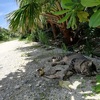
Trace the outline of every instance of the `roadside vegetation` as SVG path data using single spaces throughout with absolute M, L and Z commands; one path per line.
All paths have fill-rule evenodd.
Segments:
M 4 28 L 1 28 L 0 26 L 0 42 L 8 41 L 13 39 L 17 38 L 17 35 L 9 30 Z

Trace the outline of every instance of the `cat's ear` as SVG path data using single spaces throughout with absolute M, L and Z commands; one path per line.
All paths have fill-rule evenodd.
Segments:
M 89 61 L 88 64 L 88 66 L 92 66 L 93 62 L 91 61 Z

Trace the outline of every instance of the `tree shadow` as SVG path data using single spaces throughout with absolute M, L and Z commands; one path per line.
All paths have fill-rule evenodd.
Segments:
M 46 51 L 46 50 L 40 47 L 36 48 L 33 47 L 35 46 L 30 46 L 26 47 L 21 47 L 16 49 L 16 50 L 25 54 L 30 54 L 26 56 L 24 55 L 25 61 L 29 61 L 28 62 L 25 66 L 20 66 L 25 70 L 19 70 L 19 69 L 14 72 L 12 72 L 10 73 L 0 80 L 0 100 L 85 100 L 84 95 L 84 94 L 87 90 L 84 86 L 83 89 L 83 94 L 81 93 L 82 89 L 81 91 L 82 88 L 76 89 L 72 89 L 72 91 L 68 90 L 69 89 L 61 88 L 59 85 L 59 79 L 50 79 L 43 77 L 39 77 L 36 70 L 44 66 L 46 67 L 50 67 L 52 65 L 47 60 L 54 55 L 58 55 L 56 54 L 61 53 L 61 50 L 55 49 Z M 70 79 L 72 83 L 80 79 L 80 75 L 77 80 L 76 76 Z M 91 91 L 91 88 L 87 88 L 90 89 L 87 91 Z M 88 78 L 87 78 L 85 82 L 87 82 Z M 87 85 L 89 85 L 88 82 Z M 89 95 L 89 93 L 86 94 Z M 94 100 L 96 100 L 95 98 Z

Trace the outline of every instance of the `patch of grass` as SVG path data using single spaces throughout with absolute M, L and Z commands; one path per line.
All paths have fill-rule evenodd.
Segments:
M 42 44 L 49 45 L 49 38 L 46 33 L 40 30 L 38 33 L 38 36 L 39 40 Z
M 66 47 L 65 43 L 62 43 L 62 47 L 61 47 L 63 51 L 62 50 L 63 54 L 67 54 L 66 53 L 68 50 L 67 45 Z
M 100 75 L 96 75 L 96 82 L 97 82 L 95 86 L 92 87 L 93 91 L 97 93 L 100 93 Z

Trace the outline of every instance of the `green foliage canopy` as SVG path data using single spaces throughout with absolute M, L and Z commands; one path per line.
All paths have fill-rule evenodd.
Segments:
M 32 28 L 35 26 L 36 18 L 40 17 L 39 16 L 40 11 L 41 13 L 41 7 L 35 2 L 31 2 L 27 4 L 22 7 L 21 7 L 17 10 L 7 15 L 8 21 L 10 21 L 10 28 L 15 31 L 18 29 L 20 29 L 25 30 L 27 27 Z
M 60 23 L 64 23 L 62 22 L 66 21 L 68 22 L 67 27 L 68 28 L 76 29 L 79 22 L 82 23 L 87 22 L 85 21 L 89 22 L 89 26 L 92 27 L 96 27 L 100 26 L 100 18 L 99 20 L 100 16 L 100 9 L 99 11 L 100 5 L 100 0 L 61 0 L 61 5 L 63 9 L 60 11 L 55 12 L 54 14 L 56 15 L 60 15 L 65 14 L 65 17 L 64 17 L 57 22 Z M 92 7 L 91 8 L 94 12 L 94 14 L 93 12 L 91 16 L 88 11 L 87 12 L 88 7 Z M 95 7 L 95 11 L 94 9 Z
M 81 0 L 81 4 L 86 7 L 92 7 L 90 8 L 94 10 L 94 12 L 91 16 L 90 18 L 89 25 L 91 27 L 96 27 L 100 26 L 100 9 L 99 11 L 100 5 L 100 0 Z M 94 7 L 96 8 L 91 8 Z
M 100 0 L 81 0 L 81 4 L 86 7 L 91 7 L 100 5 Z

